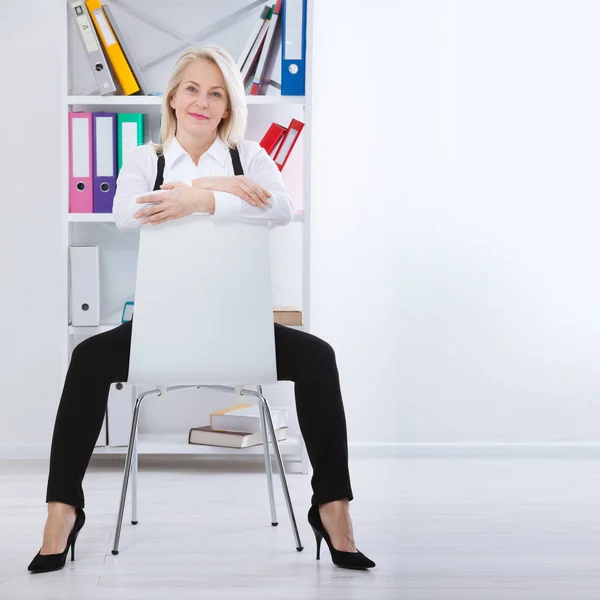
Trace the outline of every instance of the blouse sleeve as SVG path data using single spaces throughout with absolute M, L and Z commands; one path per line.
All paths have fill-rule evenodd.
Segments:
M 246 178 L 271 192 L 270 204 L 264 208 L 257 207 L 249 204 L 236 195 L 226 192 L 214 191 L 215 201 L 215 209 L 214 218 L 226 220 L 239 220 L 247 222 L 266 222 L 273 226 L 282 226 L 287 224 L 292 220 L 294 209 L 290 196 L 282 179 L 281 173 L 273 160 L 258 143 L 246 141 L 240 150 L 240 155 L 242 162 L 250 155 L 250 162 L 244 170 Z M 243 151 L 246 156 L 241 155 Z
M 161 194 L 162 191 L 152 192 L 156 175 L 156 156 L 153 149 L 148 145 L 142 145 L 134 149 L 129 158 L 122 166 L 117 179 L 117 184 L 112 211 L 117 229 L 122 230 L 140 228 L 141 218 L 136 219 L 133 214 L 150 203 L 136 203 L 139 197 L 150 193 Z

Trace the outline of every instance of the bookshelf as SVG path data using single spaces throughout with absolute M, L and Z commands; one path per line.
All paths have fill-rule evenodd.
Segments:
M 138 436 L 138 453 L 146 455 L 197 455 L 220 456 L 254 456 L 263 457 L 263 446 L 257 446 L 241 449 L 225 448 L 197 445 L 188 443 L 187 433 L 174 434 L 170 433 L 159 434 L 141 433 Z M 296 435 L 289 435 L 287 439 L 279 442 L 282 457 L 297 463 L 297 458 L 302 452 L 303 443 L 300 436 Z M 125 455 L 128 447 L 122 446 L 105 446 L 96 448 L 93 453 L 103 455 Z
M 98 223 L 115 223 L 112 214 L 106 214 L 98 213 L 100 214 L 88 213 L 69 213 L 68 218 L 68 222 L 91 223 L 91 222 Z M 304 218 L 304 213 L 301 211 L 295 211 L 293 218 L 293 222 L 303 222 Z
M 145 116 L 145 142 L 159 140 L 161 96 L 100 96 L 66 3 L 64 13 L 68 34 L 64 45 L 63 70 L 64 89 L 61 145 L 63 249 L 64 267 L 68 275 L 68 248 L 75 243 L 97 244 L 100 249 L 101 323 L 99 327 L 74 327 L 70 324 L 69 289 L 64 294 L 65 334 L 68 340 L 67 353 L 63 358 L 63 375 L 67 370 L 73 348 L 85 338 L 108 331 L 119 324 L 123 303 L 133 298 L 139 231 L 118 232 L 111 214 L 78 214 L 69 212 L 68 149 L 68 113 L 72 111 L 142 112 Z M 293 222 L 272 232 L 274 304 L 301 307 L 303 314 L 304 331 L 310 328 L 310 155 L 312 92 L 312 31 L 313 0 L 308 0 L 306 96 L 281 96 L 278 90 L 270 88 L 266 96 L 247 96 L 248 114 L 247 139 L 259 140 L 273 121 L 287 124 L 293 117 L 306 124 L 282 174 L 296 207 Z M 110 7 L 153 92 L 162 92 L 171 68 L 179 54 L 168 50 L 173 47 L 173 40 L 165 40 L 165 29 L 178 32 L 190 41 L 186 46 L 213 43 L 223 46 L 237 59 L 263 5 L 248 0 L 229 17 L 225 13 L 233 10 L 233 5 L 212 0 L 192 4 L 184 0 L 171 0 L 165 13 L 165 3 L 145 3 L 146 18 L 140 16 L 139 2 L 124 0 L 103 0 Z M 187 394 L 181 415 L 171 415 L 170 430 L 163 430 L 164 410 L 147 400 L 142 411 L 139 429 L 139 453 L 157 455 L 254 456 L 261 459 L 263 451 L 262 446 L 240 450 L 187 444 L 188 428 L 208 423 L 197 415 L 200 405 L 206 413 L 232 405 L 233 395 L 206 396 L 206 391 L 195 390 L 174 395 L 173 400 Z M 295 463 L 303 473 L 308 473 L 308 459 L 296 419 L 292 384 L 284 391 L 277 386 L 264 389 L 271 406 L 287 406 L 293 418 L 285 440 L 279 444 L 286 463 Z M 194 22 L 215 23 L 207 37 L 194 37 L 185 30 L 187 24 Z M 127 452 L 124 446 L 97 446 L 94 453 L 100 455 L 119 455 Z M 155 26 L 156 38 L 149 35 L 148 24 Z M 173 412 L 178 412 L 181 404 L 177 399 Z M 275 63 L 274 76 L 280 68 L 279 60 Z M 216 25 L 225 23 L 229 25 L 219 30 Z M 164 61 L 156 57 L 165 52 Z
M 91 96 L 67 96 L 67 105 L 74 105 L 82 107 L 104 107 L 108 106 L 113 107 L 123 107 L 132 106 L 137 108 L 141 106 L 148 107 L 155 107 L 159 111 L 161 103 L 161 96 L 106 96 L 106 97 L 90 95 Z M 306 101 L 306 96 L 247 96 L 247 105 L 305 105 Z

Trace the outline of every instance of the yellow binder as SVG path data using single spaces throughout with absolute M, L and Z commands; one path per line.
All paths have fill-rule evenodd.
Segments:
M 107 19 L 101 4 L 100 0 L 86 0 L 85 4 L 90 14 L 99 38 L 110 61 L 116 76 L 125 95 L 131 95 L 135 93 L 140 89 L 138 85 L 121 47 Z

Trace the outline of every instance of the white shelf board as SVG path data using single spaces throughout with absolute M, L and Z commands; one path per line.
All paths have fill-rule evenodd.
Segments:
M 101 223 L 114 223 L 114 218 L 112 213 L 68 213 L 68 222 Z M 293 218 L 293 222 L 304 222 L 304 213 L 301 211 L 295 211 Z
M 120 324 L 109 324 L 97 326 L 75 326 L 69 325 L 69 334 L 76 335 L 95 335 L 109 331 L 119 326 Z
M 112 213 L 68 213 L 68 222 L 99 222 L 103 223 L 110 222 L 114 222 L 114 218 Z
M 121 323 L 116 324 L 108 324 L 97 326 L 75 326 L 69 325 L 68 329 L 69 335 L 87 335 L 85 336 L 95 335 L 109 331 L 121 325 Z M 304 326 L 298 325 L 294 325 L 290 326 L 286 326 L 295 329 L 302 330 Z
M 160 107 L 161 103 L 162 97 L 158 96 L 106 96 L 84 95 L 72 95 L 67 97 L 67 104 L 79 106 L 110 106 L 145 107 L 149 106 Z M 303 105 L 306 103 L 306 96 L 246 96 L 246 101 L 247 105 Z
M 262 445 L 242 449 L 188 444 L 188 432 L 173 434 L 139 434 L 138 443 L 138 454 L 181 455 L 185 454 L 208 455 L 263 455 L 264 450 Z M 299 457 L 301 453 L 301 439 L 299 435 L 288 435 L 288 439 L 278 442 L 282 456 L 290 456 Z M 94 454 L 108 454 L 125 455 L 128 447 L 116 447 L 104 446 L 94 448 Z

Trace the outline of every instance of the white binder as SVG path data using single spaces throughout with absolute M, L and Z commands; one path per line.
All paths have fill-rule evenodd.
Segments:
M 119 446 L 127 446 L 129 442 L 133 413 L 133 405 L 132 386 L 125 383 L 113 383 L 110 387 L 107 409 L 108 425 L 108 443 L 110 447 Z
M 99 246 L 83 245 L 71 245 L 70 250 L 70 286 L 71 326 L 100 326 L 99 258 Z
M 101 95 L 110 95 L 116 93 L 116 87 L 105 56 L 102 49 L 85 4 L 84 0 L 72 0 L 70 3 L 72 15 L 76 24 L 85 48 L 89 63 L 93 73 Z

